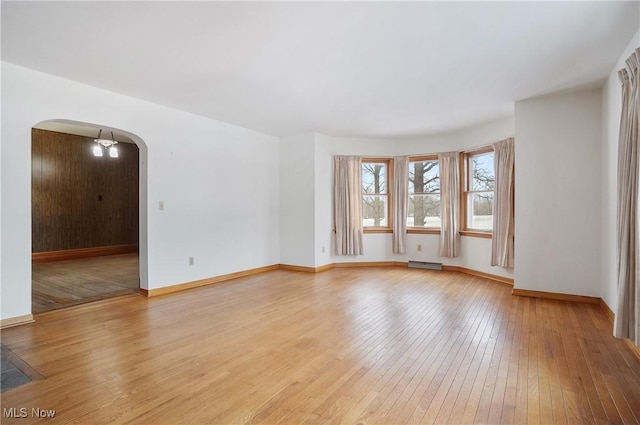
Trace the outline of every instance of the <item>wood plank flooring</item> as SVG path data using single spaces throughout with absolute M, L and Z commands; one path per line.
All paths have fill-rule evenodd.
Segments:
M 46 378 L 2 393 L 1 408 L 56 409 L 55 419 L 29 418 L 28 423 L 110 424 L 277 424 L 467 424 L 478 423 L 499 424 L 638 424 L 640 419 L 640 360 L 627 342 L 611 337 L 611 323 L 599 306 L 512 296 L 511 286 L 453 272 L 390 268 L 335 269 L 316 274 L 279 270 L 151 299 L 133 295 L 36 316 L 36 323 L 2 331 L 2 343 Z M 2 423 L 27 423 L 23 419 L 4 418 Z
M 44 263 L 32 264 L 32 310 L 35 314 L 99 300 L 138 292 L 139 286 L 139 262 L 137 253 L 133 253 Z

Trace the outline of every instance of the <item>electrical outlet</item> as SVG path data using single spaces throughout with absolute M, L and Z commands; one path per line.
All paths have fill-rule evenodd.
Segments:
M 418 252 L 422 251 L 422 246 L 423 245 L 419 244 L 417 246 L 417 251 L 420 251 Z
M 189 257 L 189 265 L 192 266 L 194 265 L 194 257 Z
M 325 248 L 323 245 L 321 250 L 323 254 L 324 252 L 325 254 Z
M 158 206 L 160 211 L 163 211 L 165 208 L 164 201 L 159 201 L 159 202 Z

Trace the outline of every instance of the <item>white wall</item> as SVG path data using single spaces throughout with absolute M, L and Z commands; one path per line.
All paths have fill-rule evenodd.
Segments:
M 324 144 L 322 142 L 326 136 L 316 133 L 314 141 L 315 183 L 315 203 L 316 207 L 315 232 L 315 266 L 318 267 L 328 264 L 332 262 L 333 242 L 333 185 L 326 185 L 327 180 L 333 182 L 333 164 L 332 160 L 327 161 Z
M 3 249 L 2 228 L 4 227 L 2 201 L 2 184 L 3 180 L 2 176 L 1 167 L 0 169 L 0 319 L 5 318 L 3 311 L 3 305 L 6 301 L 3 302 L 4 297 L 2 295 L 2 273 L 3 255 L 4 247 Z M 2 135 L 1 131 L 2 127 L 1 120 L 0 123 L 0 168 L 2 165 L 2 154 L 3 150 Z M 2 93 L 2 69 L 0 66 L 0 93 Z M 2 117 L 2 102 L 0 102 L 0 117 Z M 1 5 L 0 7 L 0 18 L 1 16 Z M 9 317 L 16 317 L 17 315 L 12 316 L 6 316 Z
M 315 133 L 281 138 L 280 147 L 280 263 L 285 264 L 315 267 L 315 165 L 314 161 Z
M 617 63 L 611 72 L 603 87 L 602 93 L 603 115 L 603 122 L 602 167 L 603 184 L 602 203 L 602 283 L 600 291 L 600 296 L 614 312 L 617 312 L 617 269 L 616 252 L 617 248 L 616 237 L 617 169 L 617 159 L 618 139 L 622 102 L 621 86 L 617 72 L 625 66 L 625 61 L 636 48 L 640 47 L 640 28 L 621 55 Z
M 330 263 L 353 261 L 359 262 L 364 261 L 388 261 L 391 254 L 385 247 L 386 235 L 364 235 L 364 256 L 335 256 L 335 242 L 333 238 L 333 212 L 332 207 L 333 175 L 333 155 L 361 155 L 387 157 L 392 156 L 393 143 L 384 139 L 370 139 L 336 138 L 316 133 L 315 159 L 316 169 L 316 190 L 317 194 L 316 209 L 316 247 L 325 247 L 325 253 L 319 252 L 317 256 L 317 267 Z
M 599 284 L 601 273 L 601 176 L 601 89 L 541 97 L 517 102 L 515 108 L 516 165 L 515 216 L 515 288 L 600 297 Z
M 509 137 L 513 137 L 514 131 L 514 116 L 509 116 L 503 118 L 491 121 L 475 126 L 462 129 L 456 131 L 433 135 L 428 137 L 414 138 L 398 141 L 395 149 L 396 155 L 415 155 L 423 153 L 428 150 L 426 153 L 434 153 L 458 150 L 466 150 L 489 144 Z
M 258 267 L 279 263 L 279 140 L 272 136 L 120 95 L 2 62 L 2 139 L 1 200 L 2 210 L 1 271 L 2 319 L 25 315 L 31 313 L 31 209 L 30 205 L 31 181 L 31 126 L 50 119 L 64 119 L 104 125 L 129 131 L 143 139 L 148 149 L 148 279 L 147 288 L 151 289 Z M 165 201 L 165 211 L 158 211 L 159 200 Z M 189 256 L 195 257 L 195 266 L 188 266 Z

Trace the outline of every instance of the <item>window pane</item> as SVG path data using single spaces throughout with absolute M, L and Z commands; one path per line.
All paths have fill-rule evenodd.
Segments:
M 494 195 L 491 191 L 484 193 L 477 193 L 469 194 L 468 203 L 468 210 L 469 214 L 468 219 L 468 227 L 472 229 L 485 230 L 491 231 L 493 227 L 493 205 Z
M 494 189 L 494 153 L 492 152 L 471 156 L 469 165 L 470 171 L 470 186 L 472 191 L 488 191 Z
M 426 195 L 409 195 L 407 227 L 433 227 L 440 228 L 441 226 L 440 213 L 440 194 L 430 194 Z
M 371 227 L 388 226 L 387 215 L 387 195 L 363 195 L 363 227 Z
M 363 193 L 368 194 L 386 194 L 387 192 L 386 181 L 387 167 L 386 163 L 362 163 L 362 175 Z
M 409 193 L 440 193 L 439 164 L 437 160 L 429 160 L 427 161 L 410 162 L 409 167 Z

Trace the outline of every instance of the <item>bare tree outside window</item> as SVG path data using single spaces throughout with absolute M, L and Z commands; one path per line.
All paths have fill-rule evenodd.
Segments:
M 467 210 L 467 228 L 474 230 L 491 231 L 493 227 L 493 218 L 494 184 L 495 180 L 494 169 L 494 155 L 492 151 L 471 155 L 467 154 L 467 180 L 466 184 L 467 188 L 466 196 Z
M 387 220 L 388 206 L 388 183 L 387 179 L 388 171 L 388 163 L 376 162 L 362 162 L 362 174 L 363 218 L 363 227 L 385 227 L 389 225 Z
M 441 224 L 440 217 L 440 189 L 439 164 L 437 159 L 427 159 L 429 160 L 411 161 L 409 165 L 409 198 L 407 223 L 407 227 L 430 228 L 436 227 L 439 228 Z

